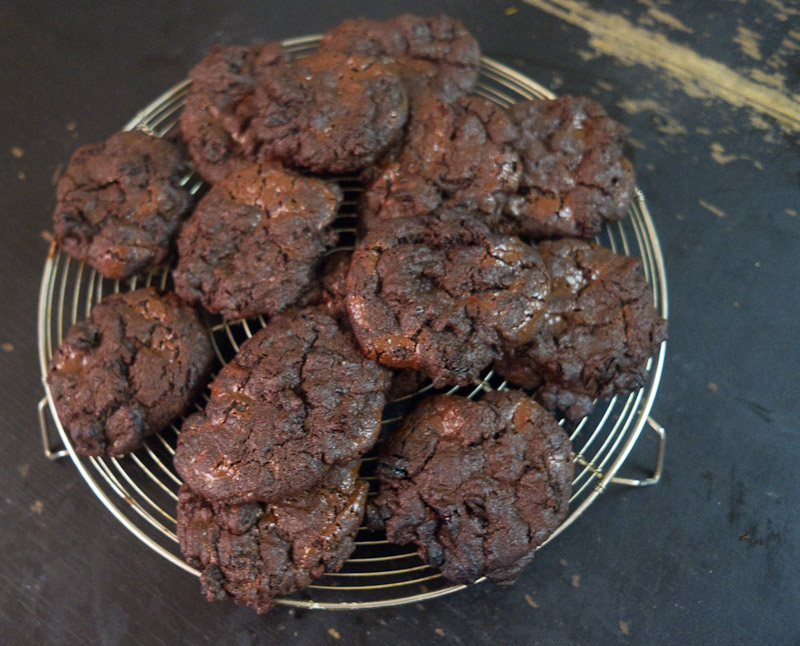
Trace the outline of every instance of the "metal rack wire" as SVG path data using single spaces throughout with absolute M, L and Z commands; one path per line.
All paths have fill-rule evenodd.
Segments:
M 161 266 L 127 282 L 106 280 L 90 267 L 70 258 L 53 246 L 46 261 L 41 284 L 38 317 L 39 358 L 45 394 L 38 408 L 45 454 L 52 460 L 68 455 L 97 497 L 129 531 L 173 564 L 195 575 L 200 574 L 181 558 L 175 534 L 175 510 L 180 480 L 172 467 L 172 458 L 182 419 L 158 435 L 148 438 L 141 449 L 124 458 L 93 458 L 78 455 L 59 422 L 45 380 L 49 360 L 71 325 L 88 316 L 93 306 L 106 294 L 155 284 L 165 290 L 171 287 L 170 265 Z M 611 482 L 640 487 L 659 481 L 666 432 L 648 416 L 661 378 L 665 347 L 664 343 L 648 363 L 648 385 L 631 395 L 597 403 L 594 413 L 569 430 L 576 462 L 569 516 L 549 540 L 553 539 L 574 523 Z M 356 550 L 340 572 L 326 574 L 306 590 L 278 602 L 287 605 L 328 609 L 371 608 L 423 600 L 460 590 L 419 559 L 413 547 L 388 544 L 384 536 L 361 529 L 357 538 Z M 668 315 L 666 277 L 658 239 L 642 193 L 637 189 L 628 218 L 607 228 L 596 241 L 618 252 L 640 257 L 646 278 L 652 286 L 657 310 L 665 319 Z M 554 97 L 549 91 L 528 78 L 491 59 L 483 58 L 476 93 L 504 106 L 531 98 Z M 124 128 L 140 128 L 162 137 L 175 128 L 189 85 L 187 80 L 168 91 L 137 114 Z M 240 344 L 264 325 L 263 317 L 235 322 L 207 316 L 206 322 L 217 355 L 218 369 L 234 356 Z M 616 476 L 645 427 L 658 434 L 659 450 L 652 476 L 641 480 Z M 346 198 L 336 224 L 342 247 L 354 245 L 353 209 L 359 189 L 356 181 L 344 177 L 340 182 Z M 385 408 L 382 437 L 397 425 L 405 408 L 431 390 L 431 385 Z M 488 390 L 505 388 L 506 384 L 490 370 L 472 386 L 448 390 L 473 398 Z M 285 48 L 299 56 L 315 49 L 320 37 L 312 36 L 284 41 Z M 375 451 L 362 458 L 361 477 L 372 483 Z M 192 174 L 182 179 L 196 193 L 204 185 Z

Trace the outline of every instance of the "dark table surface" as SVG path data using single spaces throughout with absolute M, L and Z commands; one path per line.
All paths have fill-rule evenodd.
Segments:
M 800 396 L 800 273 L 797 266 L 800 247 L 800 6 L 789 0 L 685 0 L 413 2 L 218 2 L 56 3 L 38 1 L 0 4 L 0 184 L 0 267 L 1 489 L 0 642 L 11 644 L 378 643 L 397 644 L 800 643 Z M 196 579 L 163 560 L 123 528 L 94 497 L 69 460 L 53 464 L 43 457 L 35 410 L 42 393 L 36 350 L 36 305 L 51 223 L 54 182 L 75 147 L 106 138 L 152 99 L 183 78 L 214 42 L 246 43 L 320 32 L 348 16 L 386 17 L 401 10 L 455 15 L 477 35 L 484 52 L 559 92 L 591 95 L 631 129 L 631 154 L 663 248 L 669 284 L 670 338 L 663 379 L 652 413 L 667 430 L 667 456 L 662 483 L 646 490 L 612 486 L 572 527 L 540 552 L 516 585 L 505 589 L 485 584 L 422 604 L 360 612 L 293 611 L 280 607 L 264 617 L 230 604 L 209 604 L 200 597 Z M 625 469 L 643 472 L 652 461 L 653 439 L 643 435 Z

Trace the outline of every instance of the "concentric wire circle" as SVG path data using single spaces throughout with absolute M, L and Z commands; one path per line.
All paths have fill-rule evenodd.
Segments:
M 78 455 L 58 419 L 45 379 L 49 360 L 71 325 L 87 317 L 95 304 L 106 294 L 151 285 L 171 289 L 171 266 L 156 267 L 145 275 L 125 282 L 107 280 L 90 267 L 74 260 L 53 246 L 46 261 L 41 284 L 38 317 L 38 338 L 41 373 L 50 410 L 61 439 L 79 472 L 106 507 L 134 535 L 173 564 L 194 575 L 200 574 L 181 557 L 175 533 L 177 492 L 181 482 L 171 464 L 182 419 L 163 432 L 147 439 L 141 449 L 123 458 L 97 458 Z M 384 535 L 361 529 L 357 537 L 356 549 L 340 572 L 328 573 L 304 591 L 277 601 L 281 604 L 311 608 L 339 609 L 380 607 L 424 600 L 459 590 L 465 586 L 449 584 L 436 570 L 424 565 L 412 547 L 388 544 Z M 648 381 L 645 387 L 627 396 L 597 403 L 594 412 L 574 427 L 566 428 L 571 438 L 576 465 L 569 515 L 549 541 L 564 531 L 596 500 L 622 466 L 644 427 L 659 384 L 666 347 L 664 343 L 647 365 Z M 607 227 L 596 241 L 614 251 L 640 257 L 645 275 L 653 290 L 655 306 L 662 317 L 667 318 L 667 289 L 663 260 L 656 232 L 641 192 L 637 190 L 627 219 Z M 532 80 L 491 59 L 483 57 L 476 93 L 502 106 L 533 98 L 553 98 L 553 94 Z M 124 129 L 139 128 L 161 137 L 171 132 L 176 126 L 190 83 L 185 80 L 159 97 L 125 125 Z M 265 325 L 263 317 L 232 322 L 208 315 L 205 320 L 217 355 L 217 370 L 234 356 L 241 343 Z M 340 235 L 340 249 L 355 245 L 354 208 L 360 189 L 354 178 L 339 179 L 346 198 L 335 225 Z M 395 426 L 409 406 L 434 390 L 429 386 L 386 407 L 381 438 Z M 505 388 L 505 383 L 489 370 L 472 386 L 447 390 L 473 398 L 488 390 Z M 298 57 L 316 49 L 318 35 L 284 41 L 284 47 Z M 375 449 L 362 460 L 361 477 L 373 484 Z M 205 189 L 201 181 L 192 174 L 182 180 L 196 193 Z M 200 410 L 206 401 L 200 399 L 196 405 Z

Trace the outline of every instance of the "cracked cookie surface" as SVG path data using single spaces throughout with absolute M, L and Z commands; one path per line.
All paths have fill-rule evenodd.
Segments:
M 164 260 L 169 252 L 171 242 L 192 203 L 188 190 L 180 185 L 180 180 L 189 172 L 177 147 L 169 142 L 138 131 L 123 131 L 115 134 L 102 143 L 80 147 L 73 155 L 57 186 L 54 219 L 55 240 L 70 255 L 93 266 L 103 275 L 112 279 L 124 279 Z
M 201 570 L 200 580 L 204 596 L 210 601 L 229 599 L 263 613 L 272 608 L 276 597 L 284 596 L 305 588 L 324 573 L 338 570 L 355 548 L 355 537 L 363 518 L 368 486 L 357 479 L 357 466 L 332 467 L 319 485 L 292 498 L 269 504 L 249 503 L 239 505 L 208 502 L 184 485 L 179 492 L 177 512 L 177 534 L 181 550 L 188 563 Z
M 502 108 L 480 97 L 463 97 L 450 104 L 436 98 L 429 98 L 414 107 L 402 148 L 395 158 L 391 158 L 378 165 L 372 172 L 375 176 L 366 187 L 359 206 L 362 225 L 368 229 L 378 220 L 425 215 L 440 209 L 446 210 L 459 209 L 472 212 L 490 225 L 500 217 L 507 197 L 517 189 L 521 168 L 519 157 L 513 146 L 517 136 L 516 129 Z
M 257 501 L 271 502 L 302 492 L 318 483 L 331 466 L 348 463 L 370 449 L 377 439 L 390 372 L 360 354 L 350 333 L 343 331 L 334 319 L 320 310 L 309 309 L 275 317 L 243 344 L 234 359 L 223 368 L 211 385 L 211 397 L 204 411 L 184 421 L 174 460 L 175 468 L 192 490 L 210 500 L 236 503 Z
M 189 76 L 192 81 L 180 119 L 181 134 L 186 143 L 197 170 L 204 179 L 213 184 L 219 182 L 232 172 L 255 161 L 245 147 L 251 121 L 255 115 L 254 94 L 257 86 L 268 69 L 272 67 L 287 67 L 289 58 L 279 42 L 248 46 L 216 46 L 190 70 Z
M 308 305 L 318 305 L 326 308 L 326 312 L 350 330 L 350 323 L 346 309 L 347 287 L 347 277 L 352 257 L 352 250 L 339 250 L 325 259 L 320 277 L 317 286 L 312 292 L 308 300 Z M 404 398 L 416 392 L 429 382 L 425 374 L 409 369 L 393 370 L 392 382 L 387 392 L 387 403 L 399 399 Z
M 566 516 L 573 472 L 569 438 L 545 410 L 520 391 L 492 391 L 477 401 L 450 395 L 436 395 L 420 404 L 382 445 L 376 472 L 380 490 L 367 509 L 371 525 L 384 525 L 389 542 L 401 544 L 416 543 L 420 557 L 454 583 L 469 584 L 484 576 L 497 583 L 512 583 L 533 556 L 535 548 L 547 539 Z
M 633 167 L 623 156 L 623 147 L 628 130 L 610 117 L 598 103 L 586 97 L 563 96 L 553 100 L 533 100 L 514 104 L 508 110 L 509 116 L 519 129 L 519 140 L 515 146 L 522 160 L 522 172 L 517 193 L 507 202 L 506 217 L 513 223 L 518 233 L 535 238 L 550 238 L 566 236 L 590 238 L 598 234 L 605 223 L 617 221 L 625 216 L 633 195 L 635 179 Z
M 324 34 L 319 47 L 321 51 L 332 50 L 375 57 L 384 56 L 392 57 L 400 66 L 412 99 L 423 94 L 434 93 L 448 102 L 471 92 L 477 79 L 480 59 L 480 50 L 477 42 L 460 21 L 446 16 L 422 17 L 410 14 L 404 14 L 385 21 L 378 21 L 364 18 L 348 19 Z
M 71 437 L 78 453 L 95 456 L 117 456 L 136 450 L 146 436 L 160 431 L 187 408 L 204 386 L 213 360 L 211 343 L 194 310 L 183 305 L 173 294 L 159 295 L 154 287 L 108 296 L 95 306 L 87 319 L 73 326 L 51 359 L 47 380 L 60 421 Z
M 437 387 L 450 384 L 467 385 L 505 348 L 524 344 L 533 333 L 537 320 L 544 312 L 549 284 L 539 252 L 515 237 L 491 234 L 482 223 L 470 219 L 444 222 L 428 215 L 417 218 L 402 218 L 378 223 L 354 252 L 347 281 L 347 308 L 354 332 L 367 356 L 391 367 L 420 370 L 429 376 Z
M 579 420 L 590 412 L 595 398 L 609 398 L 616 394 L 626 394 L 644 385 L 647 375 L 645 364 L 666 337 L 666 321 L 659 316 L 653 304 L 653 293 L 642 272 L 639 260 L 579 239 L 542 241 L 538 246 L 551 278 L 551 289 L 547 310 L 531 342 L 512 351 L 495 364 L 496 371 L 513 384 L 530 390 L 548 409 L 573 421 Z
M 335 217 L 341 198 L 341 192 L 335 184 L 312 178 L 301 177 L 275 165 L 259 164 L 239 169 L 215 186 L 202 199 L 183 227 L 177 241 L 179 260 L 173 274 L 176 292 L 188 302 L 201 304 L 209 311 L 233 319 L 263 314 L 274 315 L 296 302 L 312 287 L 317 266 L 333 238 L 329 226 Z
M 289 164 L 320 173 L 347 173 L 357 171 L 374 162 L 399 136 L 408 116 L 408 98 L 400 73 L 392 60 L 331 51 L 314 53 L 294 61 L 290 65 L 273 67 L 263 77 L 256 90 L 255 99 L 256 114 L 250 126 L 247 144 L 258 159 L 278 158 Z

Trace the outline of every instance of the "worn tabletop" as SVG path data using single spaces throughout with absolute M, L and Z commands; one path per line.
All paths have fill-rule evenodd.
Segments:
M 271 644 L 276 643 L 421 644 L 665 644 L 800 643 L 800 307 L 800 151 L 800 5 L 792 0 L 516 0 L 469 2 L 218 2 L 56 3 L 33 1 L 0 4 L 0 219 L 0 387 L 0 496 L 0 641 L 5 644 Z M 445 12 L 461 19 L 480 41 L 484 53 L 528 75 L 554 91 L 592 96 L 630 128 L 629 152 L 654 219 L 664 254 L 669 288 L 669 340 L 663 379 L 651 414 L 668 430 L 664 479 L 651 489 L 609 488 L 574 525 L 541 551 L 514 587 L 483 585 L 421 604 L 378 610 L 341 612 L 277 609 L 266 615 L 200 598 L 198 581 L 144 546 L 98 502 L 69 460 L 51 463 L 43 456 L 35 407 L 43 394 L 36 350 L 36 309 L 40 279 L 51 237 L 54 184 L 75 147 L 106 138 L 151 100 L 182 79 L 213 43 L 245 43 L 318 33 L 351 15 L 384 18 L 403 10 L 424 14 Z M 656 440 L 645 433 L 623 469 L 637 478 L 652 467 Z

